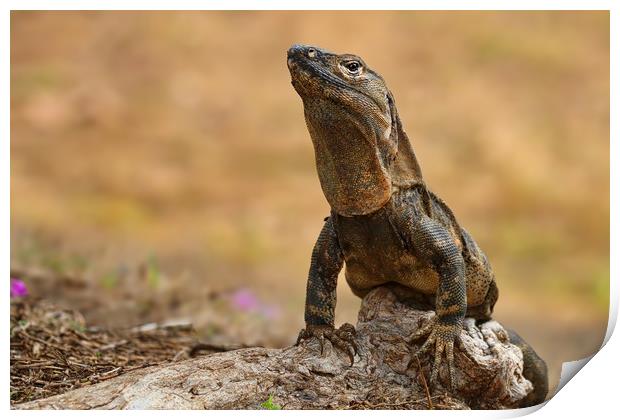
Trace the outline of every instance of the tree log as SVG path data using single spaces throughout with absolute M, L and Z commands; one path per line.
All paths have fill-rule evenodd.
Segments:
M 364 298 L 356 327 L 358 352 L 351 367 L 348 355 L 326 341 L 323 356 L 317 339 L 308 340 L 300 345 L 280 349 L 250 348 L 230 351 L 134 371 L 95 385 L 86 386 L 63 394 L 14 406 L 20 409 L 258 409 L 271 395 L 273 403 L 285 409 L 398 408 L 500 409 L 518 407 L 519 403 L 532 389 L 532 385 L 523 375 L 523 360 L 521 350 L 509 342 L 508 334 L 498 322 L 492 320 L 476 327 L 472 319 L 467 319 L 455 349 L 456 384 L 453 391 L 447 391 L 449 377 L 445 360 L 439 370 L 439 384 L 432 390 L 427 383 L 432 363 L 431 351 L 417 359 L 411 356 L 422 343 L 407 344 L 406 338 L 431 318 L 433 311 L 421 311 L 400 303 L 388 288 L 377 288 Z

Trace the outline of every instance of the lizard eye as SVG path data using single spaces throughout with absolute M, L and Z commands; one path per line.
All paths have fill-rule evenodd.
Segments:
M 361 66 L 361 64 L 359 62 L 355 61 L 352 61 L 345 63 L 344 66 L 348 71 L 348 72 L 352 74 L 356 74 L 360 72 Z

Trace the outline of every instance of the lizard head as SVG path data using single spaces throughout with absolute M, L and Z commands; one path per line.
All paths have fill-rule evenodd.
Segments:
M 314 147 L 318 174 L 324 194 L 333 210 L 345 217 L 370 213 L 379 209 L 390 199 L 394 185 L 400 185 L 403 180 L 410 181 L 414 172 L 419 170 L 415 156 L 408 162 L 398 162 L 398 155 L 412 156 L 413 152 L 400 124 L 393 97 L 381 76 L 369 68 L 360 57 L 349 54 L 334 54 L 316 47 L 295 45 L 288 50 L 287 61 L 293 86 L 303 101 L 306 122 Z M 402 147 L 408 148 L 403 154 Z

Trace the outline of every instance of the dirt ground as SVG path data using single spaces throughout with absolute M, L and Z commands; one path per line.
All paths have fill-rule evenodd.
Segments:
M 489 257 L 501 292 L 494 316 L 520 333 L 549 364 L 552 387 L 557 383 L 562 362 L 587 357 L 599 348 L 606 328 L 609 299 L 609 14 L 598 12 L 12 12 L 11 21 L 11 275 L 25 282 L 30 298 L 83 314 L 83 326 L 102 328 L 116 341 L 119 332 L 150 323 L 192 324 L 197 338 L 217 345 L 291 345 L 303 323 L 305 285 L 311 249 L 329 209 L 319 185 L 301 103 L 291 87 L 284 52 L 293 42 L 315 44 L 334 51 L 356 53 L 386 78 L 431 189 L 444 199 Z M 359 303 L 341 278 L 338 288 L 337 323 L 355 322 Z M 13 370 L 12 381 L 47 380 L 40 391 L 14 394 L 16 399 L 34 398 L 54 389 L 66 389 L 65 378 L 35 379 L 28 370 Z M 113 369 L 106 359 L 78 372 L 71 380 L 88 381 Z M 32 353 L 32 363 L 64 362 Z M 55 344 L 49 332 L 33 326 L 32 332 Z M 171 352 L 163 352 L 152 360 L 174 357 Z M 127 361 L 123 369 L 138 366 Z
M 195 333 L 190 325 L 166 325 L 148 324 L 141 327 L 114 331 L 86 325 L 80 312 L 59 308 L 44 301 L 26 298 L 13 301 L 11 305 L 11 403 L 16 404 L 54 395 L 111 378 L 136 369 L 182 359 L 188 355 L 188 351 L 196 341 Z

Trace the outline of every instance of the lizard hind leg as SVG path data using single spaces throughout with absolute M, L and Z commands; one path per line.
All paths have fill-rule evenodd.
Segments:
M 484 300 L 480 305 L 472 307 L 467 308 L 466 316 L 476 319 L 476 323 L 480 324 L 485 322 L 491 320 L 494 307 L 498 299 L 498 289 L 494 279 L 489 285 L 488 291 Z
M 520 407 L 526 407 L 540 404 L 544 401 L 548 392 L 548 378 L 547 365 L 527 342 L 514 331 L 510 329 L 506 329 L 511 343 L 520 348 L 522 352 L 524 365 L 523 370 L 523 376 L 531 382 L 534 387 L 533 391 L 524 398 L 520 403 Z

